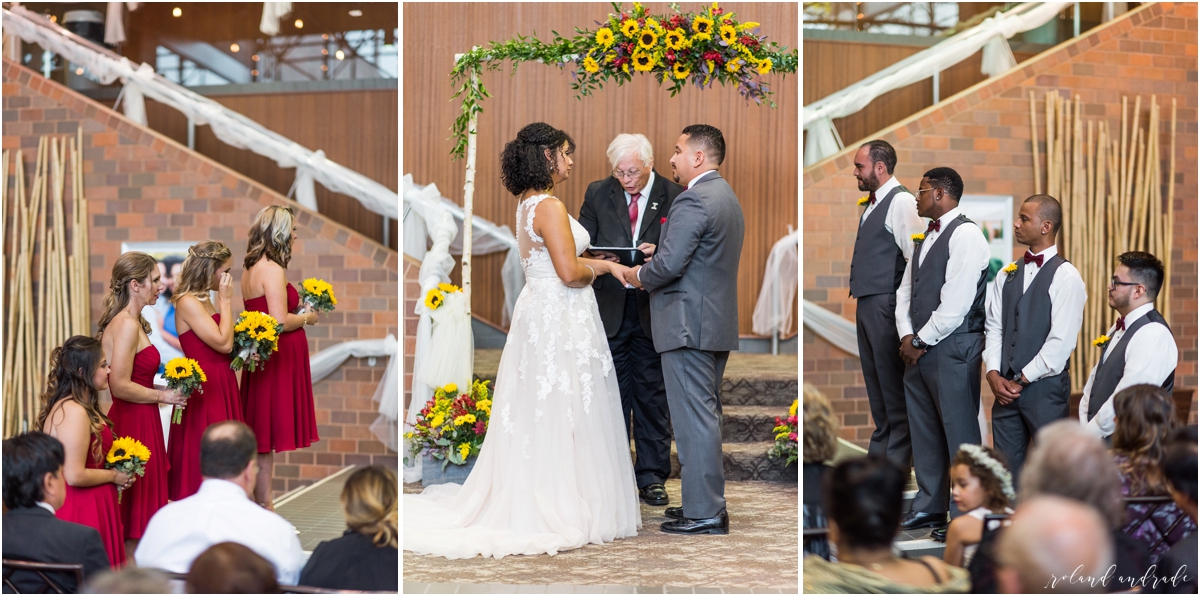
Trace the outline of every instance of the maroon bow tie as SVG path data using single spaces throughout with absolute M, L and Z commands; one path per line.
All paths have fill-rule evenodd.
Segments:
M 1024 256 L 1024 263 L 1028 264 L 1032 262 L 1036 263 L 1038 267 L 1042 267 L 1044 256 L 1040 254 L 1035 256 L 1031 252 L 1027 251 Z
M 869 192 L 869 204 L 873 205 L 874 204 L 876 203 L 876 196 L 874 191 Z
M 1124 317 L 1119 317 L 1117 320 L 1116 325 L 1116 329 L 1119 330 L 1125 330 L 1125 322 Z
M 934 220 L 929 224 L 927 229 L 925 233 L 928 234 L 935 231 L 940 231 L 940 220 Z

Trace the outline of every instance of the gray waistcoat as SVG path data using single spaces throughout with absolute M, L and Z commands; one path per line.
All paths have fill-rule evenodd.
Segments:
M 882 200 L 878 200 L 875 208 L 858 229 L 852 258 L 849 285 L 850 295 L 857 298 L 880 294 L 894 293 L 901 283 L 906 264 L 903 253 L 896 244 L 894 235 L 885 228 L 885 221 L 892 201 L 895 195 L 901 192 L 912 194 L 900 184 L 890 191 Z
M 964 215 L 960 215 L 946 225 L 932 245 L 926 248 L 919 260 L 917 257 L 920 247 L 914 250 L 912 273 L 912 295 L 910 307 L 910 317 L 914 333 L 923 328 L 940 304 L 940 293 L 945 281 L 945 277 L 949 254 L 949 240 L 958 226 L 968 223 L 976 225 Z M 950 334 L 983 332 L 985 324 L 985 290 L 987 273 L 986 269 L 981 272 L 976 284 L 976 296 L 962 324 Z
M 1057 269 L 1067 261 L 1056 255 L 1044 263 L 1026 290 L 1022 293 L 1026 265 L 1022 259 L 1013 275 L 1005 282 L 1002 291 L 1002 321 L 1001 373 L 1007 380 L 1023 369 L 1039 353 L 1051 329 L 1052 304 L 1048 293 Z
M 1128 326 L 1121 339 L 1115 346 L 1110 343 L 1101 353 L 1102 360 L 1097 368 L 1092 387 L 1088 410 L 1088 420 L 1092 419 L 1112 396 L 1123 375 L 1125 367 L 1125 352 L 1129 339 L 1144 326 L 1152 322 L 1160 323 L 1170 329 L 1166 321 L 1156 309 L 1152 309 L 1147 314 Z M 1174 367 L 1162 386 L 1168 393 L 1172 392 L 1175 373 Z

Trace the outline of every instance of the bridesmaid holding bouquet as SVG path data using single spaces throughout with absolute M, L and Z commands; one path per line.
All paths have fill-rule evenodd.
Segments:
M 156 389 L 153 384 L 154 377 L 160 366 L 160 355 L 149 339 L 150 325 L 141 315 L 142 307 L 156 303 L 162 283 L 157 261 L 146 253 L 128 252 L 118 258 L 113 268 L 109 291 L 104 300 L 104 311 L 99 321 L 97 338 L 102 342 L 105 353 L 110 355 L 111 371 L 108 382 L 113 404 L 108 414 L 120 434 L 134 438 L 148 448 L 151 454 L 144 476 L 125 493 L 119 505 L 126 543 L 126 551 L 133 553 L 150 519 L 168 500 L 167 486 L 169 465 L 158 404 L 185 406 L 184 397 L 175 390 Z
M 245 310 L 268 313 L 284 326 L 278 340 L 278 349 L 267 362 L 258 364 L 256 372 L 242 371 L 241 391 L 245 421 L 254 431 L 258 442 L 259 471 L 255 490 L 255 501 L 273 511 L 271 488 L 274 452 L 290 451 L 307 447 L 318 439 L 307 339 L 303 326 L 317 323 L 318 314 L 307 307 L 295 315 L 301 299 L 296 288 L 286 280 L 286 270 L 296 236 L 293 211 L 281 206 L 269 206 L 260 211 L 251 227 L 241 287 Z
M 128 488 L 135 482 L 136 477 L 114 470 L 104 469 L 104 460 L 114 440 L 111 420 L 100 410 L 100 392 L 108 388 L 110 370 L 100 342 L 87 336 L 73 336 L 52 352 L 50 372 L 46 388 L 41 396 L 41 407 L 36 427 L 62 442 L 64 450 L 63 474 L 67 485 L 65 502 L 54 514 L 60 519 L 96 528 L 104 545 L 111 567 L 117 568 L 125 562 L 126 554 L 122 521 L 118 510 L 117 487 Z
M 182 412 L 182 421 L 170 429 L 168 451 L 170 463 L 168 494 L 171 501 L 177 501 L 197 493 L 202 481 L 200 470 L 200 445 L 202 434 L 209 425 L 230 419 L 243 421 L 236 374 L 230 369 L 234 322 L 237 317 L 232 311 L 232 252 L 224 243 L 209 240 L 191 247 L 179 273 L 172 301 L 175 305 L 175 323 L 185 357 L 197 361 L 208 379 L 188 399 L 188 408 Z M 216 305 L 210 299 L 210 291 L 217 291 Z

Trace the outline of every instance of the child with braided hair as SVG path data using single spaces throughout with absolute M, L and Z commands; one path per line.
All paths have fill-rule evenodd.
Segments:
M 953 461 L 951 471 L 953 501 L 960 511 L 967 512 L 952 521 L 946 533 L 945 564 L 966 568 L 977 549 L 983 533 L 984 516 L 991 514 L 1012 514 L 1013 510 L 1009 506 L 1015 497 L 1011 476 L 1002 455 L 989 447 L 971 444 L 962 444 Z

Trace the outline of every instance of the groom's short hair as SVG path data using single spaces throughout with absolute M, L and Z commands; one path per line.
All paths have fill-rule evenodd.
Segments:
M 200 450 L 200 461 L 201 475 L 207 478 L 226 479 L 233 478 L 242 473 L 255 458 L 257 450 L 257 444 L 254 432 L 244 423 L 234 420 L 228 420 L 210 425 L 202 435 Z
M 689 135 L 689 143 L 700 150 L 711 160 L 718 165 L 722 164 L 725 154 L 725 141 L 720 130 L 710 125 L 702 124 L 693 124 L 683 129 L 682 134 Z

